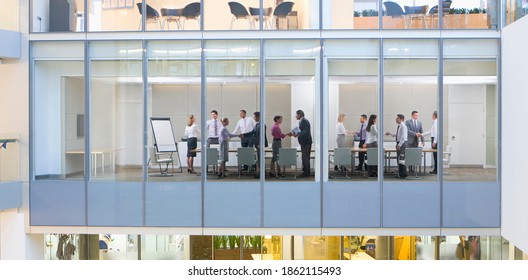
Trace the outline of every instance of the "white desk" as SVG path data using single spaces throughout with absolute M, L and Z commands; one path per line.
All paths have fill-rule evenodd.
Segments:
M 108 154 L 110 156 L 112 165 L 112 172 L 115 172 L 115 150 L 109 149 L 99 149 L 95 150 L 91 150 L 91 167 L 95 178 L 97 175 L 97 165 L 98 157 L 100 158 L 102 171 L 101 169 L 102 174 L 106 173 L 105 172 L 105 154 Z M 84 150 L 73 150 L 71 151 L 67 151 L 66 154 L 70 154 L 73 155 L 77 154 L 80 155 L 84 155 Z

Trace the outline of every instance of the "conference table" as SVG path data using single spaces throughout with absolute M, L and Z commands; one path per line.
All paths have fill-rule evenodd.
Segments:
M 395 148 L 386 148 L 384 149 L 383 150 L 384 154 L 385 166 L 385 171 L 386 173 L 390 172 L 391 164 L 391 160 L 396 159 L 396 155 L 397 151 Z M 351 165 L 352 169 L 350 172 L 353 174 L 355 170 L 355 157 L 356 153 L 362 152 L 366 153 L 367 149 L 366 148 L 362 148 L 354 147 L 355 148 L 351 148 L 352 154 L 351 161 Z M 425 148 L 422 149 L 423 157 L 423 165 L 424 171 L 423 173 L 425 174 L 427 163 L 427 153 L 430 153 L 437 152 L 437 149 Z M 334 149 L 329 149 L 329 155 L 334 152 Z M 422 173 L 421 166 L 420 167 L 419 172 Z

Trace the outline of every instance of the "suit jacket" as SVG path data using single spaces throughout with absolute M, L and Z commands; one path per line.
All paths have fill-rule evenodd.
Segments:
M 407 143 L 412 146 L 418 146 L 418 138 L 415 133 L 423 133 L 422 122 L 418 120 L 415 127 L 413 120 L 414 119 L 410 119 L 405 122 L 406 128 L 407 126 L 408 132 Z M 423 136 L 421 139 L 422 143 L 423 141 Z
M 309 121 L 305 118 L 303 117 L 299 123 L 299 127 L 300 133 L 298 133 L 298 141 L 300 145 L 307 145 L 312 144 L 311 127 Z
M 244 137 L 248 137 L 253 136 L 253 142 L 255 146 L 259 146 L 260 142 L 260 123 L 256 121 L 255 126 L 252 131 L 242 134 Z M 266 133 L 265 134 L 265 147 L 268 147 L 268 141 Z M 266 130 L 267 129 L 265 125 L 265 132 Z

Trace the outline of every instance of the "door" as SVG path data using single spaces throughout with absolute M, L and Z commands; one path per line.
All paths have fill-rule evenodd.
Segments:
M 474 165 L 483 166 L 485 157 L 484 148 L 485 144 L 484 131 L 484 123 L 485 119 L 484 104 L 480 103 L 449 103 L 448 139 L 447 144 L 451 146 L 452 151 L 450 165 Z

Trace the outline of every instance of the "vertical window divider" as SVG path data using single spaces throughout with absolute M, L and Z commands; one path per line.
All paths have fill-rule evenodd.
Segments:
M 265 125 L 266 108 L 265 103 L 265 78 L 264 73 L 265 73 L 264 50 L 264 41 L 261 37 L 260 42 L 260 73 L 259 77 L 260 83 L 260 104 L 261 118 L 259 124 L 261 126 L 260 131 L 264 131 L 264 133 L 260 133 L 260 143 L 265 143 L 266 130 L 264 129 Z M 260 226 L 264 228 L 264 194 L 265 168 L 265 144 L 263 149 L 262 148 L 257 151 L 261 155 L 259 156 L 260 162 L 259 161 L 260 168 L 259 170 L 260 174 Z M 260 5 L 262 6 L 262 0 L 260 0 Z M 262 17 L 262 14 L 262 9 L 260 9 Z M 262 147 L 262 144 L 259 146 Z M 261 28 L 262 26 L 260 22 Z
M 84 152 L 84 185 L 85 219 L 85 225 L 88 225 L 88 188 L 91 181 L 91 152 L 90 154 L 91 146 L 91 129 L 90 127 L 91 123 L 90 119 L 91 113 L 91 69 L 90 46 L 90 42 L 86 41 L 84 43 L 84 83 L 85 97 L 84 95 L 85 102 L 84 115 L 85 113 L 84 124 L 84 145 L 85 143 Z
M 381 38 L 380 40 L 378 73 L 378 82 L 379 86 L 378 93 L 378 113 L 379 117 L 378 119 L 380 136 L 378 136 L 378 142 L 381 142 L 381 145 L 378 144 L 378 177 L 378 181 L 380 189 L 380 227 L 383 227 L 383 191 L 384 183 L 383 185 L 384 177 L 383 171 L 384 167 L 384 161 L 383 159 L 384 155 L 383 150 L 383 133 L 384 129 L 383 124 L 384 119 L 383 115 L 384 103 L 383 105 L 384 89 L 384 42 L 385 38 Z
M 148 159 L 148 104 L 148 81 L 147 48 L 147 40 L 142 40 L 142 71 L 143 93 L 143 139 L 142 174 L 142 223 L 144 227 L 146 224 L 146 182 L 148 178 L 148 167 L 147 163 Z
M 206 111 L 206 75 L 205 68 L 206 65 L 205 60 L 205 41 L 203 37 L 203 31 L 202 33 L 202 37 L 200 42 L 201 46 L 200 63 L 200 74 L 201 78 L 200 80 L 201 90 L 200 88 L 201 98 L 200 106 L 201 112 L 201 122 L 200 126 L 204 128 L 200 134 L 201 151 L 200 155 L 202 172 L 201 173 L 201 220 L 202 234 L 205 224 L 205 205 L 204 201 L 205 197 L 205 183 L 207 176 L 207 165 L 206 156 L 207 150 L 206 139 L 206 126 L 208 113 Z
M 443 78 L 444 70 L 443 40 L 441 36 L 438 41 L 439 47 L 439 52 L 438 57 L 439 57 L 437 78 L 438 88 L 438 109 L 437 120 L 437 148 L 437 172 L 439 187 L 439 201 L 440 207 L 439 211 L 440 217 L 440 222 L 439 227 L 442 228 L 443 226 L 443 195 L 442 197 L 444 179 L 443 172 L 443 140 L 444 136 L 443 129 L 444 116 L 443 112 L 444 108 L 443 103 L 444 95 L 443 97 L 444 80 Z M 438 17 L 441 18 L 441 15 Z

